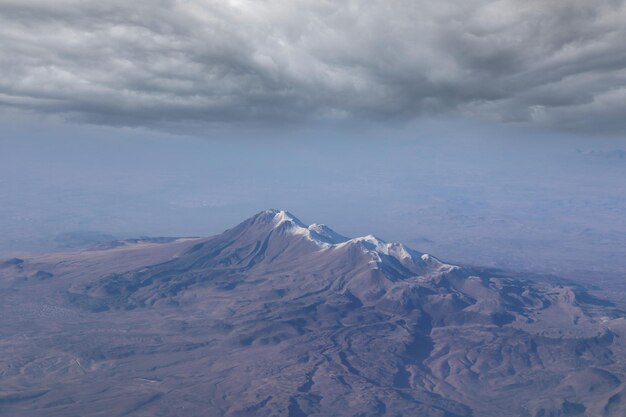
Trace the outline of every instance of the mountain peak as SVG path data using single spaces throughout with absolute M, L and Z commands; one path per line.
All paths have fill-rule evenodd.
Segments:
M 268 209 L 260 212 L 253 216 L 251 219 L 253 223 L 260 224 L 264 223 L 267 224 L 271 224 L 277 226 L 285 222 L 290 222 L 298 226 L 302 227 L 306 227 L 299 219 L 289 212 L 285 210 L 272 209 Z
M 272 265 L 304 259 L 304 255 L 314 258 L 338 259 L 344 256 L 354 256 L 354 263 L 358 258 L 366 263 L 360 265 L 373 270 L 383 268 L 394 280 L 415 276 L 427 275 L 434 271 L 452 270 L 455 266 L 446 264 L 433 257 L 424 258 L 422 253 L 399 243 L 388 242 L 373 235 L 354 238 L 345 237 L 323 224 L 314 223 L 308 226 L 286 210 L 269 209 L 260 212 L 231 229 L 202 243 L 196 244 L 192 252 L 202 265 L 218 265 L 248 269 L 253 268 L 274 268 Z M 204 248 L 200 253 L 198 248 Z
M 327 226 L 322 224 L 315 224 L 307 225 L 300 220 L 294 215 L 288 211 L 276 209 L 268 209 L 258 213 L 243 224 L 252 225 L 260 225 L 268 227 L 272 230 L 276 230 L 293 235 L 300 235 L 321 246 L 334 245 L 348 240 L 348 238 L 336 232 Z
M 338 244 L 344 242 L 348 240 L 348 238 L 336 232 L 329 227 L 323 224 L 314 223 L 308 226 L 307 228 L 316 239 L 332 245 Z
M 299 220 L 299 219 L 289 212 L 284 210 L 276 210 L 273 220 L 276 226 L 286 223 L 292 224 L 298 227 L 302 227 L 306 228 L 306 225 Z
M 414 250 L 400 243 L 388 242 L 371 234 L 362 237 L 348 238 L 336 232 L 329 227 L 323 224 L 314 223 L 308 226 L 287 210 L 269 209 L 260 212 L 241 225 L 261 225 L 266 232 L 276 232 L 283 234 L 302 237 L 317 245 L 319 249 L 337 249 L 351 245 L 357 245 L 363 252 L 373 256 L 377 263 L 384 263 L 383 257 L 389 259 L 393 258 L 407 267 L 415 273 L 428 264 L 447 265 L 432 256 L 424 257 L 422 253 Z

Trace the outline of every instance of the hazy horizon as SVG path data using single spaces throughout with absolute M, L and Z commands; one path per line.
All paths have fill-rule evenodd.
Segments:
M 88 246 L 90 240 L 144 236 L 208 236 L 221 232 L 264 208 L 287 209 L 307 222 L 326 223 L 345 235 L 356 236 L 372 233 L 389 241 L 397 241 L 455 262 L 584 277 L 586 272 L 614 275 L 626 272 L 626 215 L 626 156 L 626 138 L 557 132 L 549 129 L 440 117 L 408 124 L 388 124 L 367 129 L 354 125 L 262 130 L 257 135 L 247 132 L 223 134 L 177 136 L 148 130 L 55 124 L 43 121 L 29 125 L 13 123 L 1 133 L 0 186 L 2 205 L 0 252 L 5 257 L 15 252 L 66 250 Z

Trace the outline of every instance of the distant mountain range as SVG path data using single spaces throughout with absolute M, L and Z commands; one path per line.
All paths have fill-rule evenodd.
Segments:
M 207 238 L 124 241 L 82 252 L 36 256 L 0 262 L 0 293 L 3 297 L 0 346 L 1 370 L 0 414 L 15 416 L 308 416 L 473 416 L 477 417 L 626 416 L 626 355 L 624 311 L 577 285 L 560 285 L 509 277 L 484 270 L 452 265 L 397 243 L 388 243 L 373 236 L 348 239 L 324 225 L 306 225 L 286 211 L 266 210 L 217 236 Z

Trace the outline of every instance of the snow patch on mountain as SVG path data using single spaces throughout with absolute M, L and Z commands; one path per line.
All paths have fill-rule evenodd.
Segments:
M 267 210 L 259 214 L 269 216 L 274 228 L 295 236 L 301 236 L 314 243 L 322 250 L 342 249 L 349 245 L 356 245 L 365 253 L 373 257 L 371 262 L 382 265 L 389 262 L 389 258 L 393 258 L 403 265 L 415 267 L 427 267 L 433 269 L 444 269 L 451 270 L 459 267 L 444 263 L 433 256 L 416 251 L 400 243 L 387 242 L 371 234 L 362 237 L 348 238 L 336 232 L 324 224 L 315 223 L 308 226 L 286 210 Z

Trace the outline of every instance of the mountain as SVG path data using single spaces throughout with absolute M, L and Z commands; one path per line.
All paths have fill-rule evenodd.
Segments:
M 581 287 L 509 277 L 496 272 L 452 265 L 397 243 L 388 243 L 371 235 L 350 239 L 321 224 L 306 225 L 287 211 L 266 210 L 217 236 L 207 238 L 129 241 L 87 251 L 10 260 L 0 265 L 3 323 L 1 357 L 7 358 L 0 380 L 8 393 L 0 395 L 0 410 L 15 416 L 123 415 L 144 416 L 488 416 L 625 416 L 625 323 L 623 310 Z

